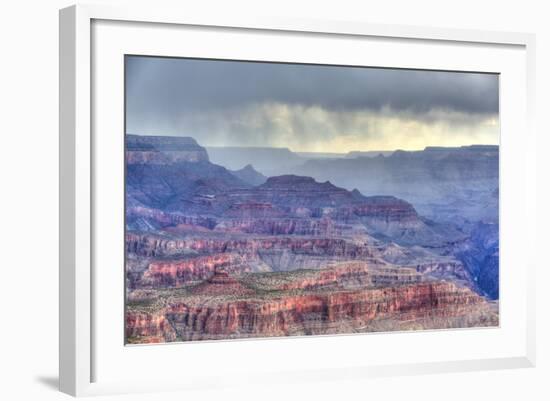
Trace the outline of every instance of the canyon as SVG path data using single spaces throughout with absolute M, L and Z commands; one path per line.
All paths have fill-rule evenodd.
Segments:
M 435 204 L 430 213 L 415 204 L 421 196 L 427 200 L 435 189 L 422 189 L 422 178 L 411 180 L 421 188 L 410 198 L 403 196 L 414 192 L 411 185 L 404 183 L 401 192 L 365 192 L 363 188 L 382 178 L 371 178 L 372 172 L 361 170 L 365 180 L 353 182 L 332 174 L 332 163 L 395 158 L 415 159 L 403 164 L 403 168 L 414 170 L 424 155 L 403 155 L 397 152 L 366 156 L 360 153 L 338 158 L 328 154 L 316 159 L 313 155 L 293 155 L 282 174 L 268 175 L 247 160 L 240 166 L 214 164 L 207 150 L 190 137 L 155 137 L 126 135 L 126 340 L 130 344 L 242 338 L 492 326 L 498 326 L 498 224 L 492 219 L 472 220 L 468 207 L 462 217 L 452 220 L 447 213 L 438 218 L 439 200 L 450 195 L 433 196 Z M 467 162 L 493 170 L 494 148 L 456 150 L 428 149 L 434 160 L 456 159 L 456 153 L 464 152 Z M 481 181 L 494 178 L 487 172 L 456 173 L 449 161 L 443 161 L 438 188 L 468 178 Z M 305 172 L 314 163 L 326 163 L 325 180 Z M 225 152 L 237 154 L 240 149 L 213 149 L 216 159 L 230 158 Z M 259 153 L 276 159 L 286 152 L 274 153 L 264 149 Z

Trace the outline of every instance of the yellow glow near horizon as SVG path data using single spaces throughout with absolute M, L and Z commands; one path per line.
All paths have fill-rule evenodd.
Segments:
M 423 112 L 395 112 L 390 109 L 341 111 L 328 110 L 318 106 L 306 106 L 275 103 L 263 103 L 229 110 L 222 113 L 197 113 L 182 116 L 177 127 L 171 129 L 181 135 L 194 137 L 202 146 L 275 147 L 288 149 L 297 152 L 347 153 L 351 151 L 394 150 L 419 150 L 429 146 L 441 146 L 452 147 L 475 144 L 498 144 L 500 127 L 498 115 L 482 114 L 470 114 L 447 110 L 430 110 Z M 165 135 L 166 129 L 157 125 L 151 129 Z

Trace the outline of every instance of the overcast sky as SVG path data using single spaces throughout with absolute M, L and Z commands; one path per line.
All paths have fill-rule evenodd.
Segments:
M 455 146 L 469 144 L 497 144 L 499 135 L 498 114 L 498 75 L 483 74 L 288 64 L 161 58 L 131 56 L 126 59 L 126 113 L 127 134 L 192 136 L 203 146 L 264 146 L 287 147 L 295 151 L 344 152 L 359 150 L 421 149 L 426 146 Z

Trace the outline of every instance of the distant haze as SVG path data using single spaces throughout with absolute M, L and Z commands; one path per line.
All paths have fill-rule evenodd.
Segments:
M 126 56 L 126 133 L 144 135 L 192 136 L 203 146 L 275 147 L 286 148 L 296 152 L 345 153 L 355 151 L 422 149 L 427 146 L 456 146 L 472 144 L 499 144 L 498 74 L 486 74 L 331 66 Z

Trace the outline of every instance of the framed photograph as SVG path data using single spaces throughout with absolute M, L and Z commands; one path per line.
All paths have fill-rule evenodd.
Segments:
M 528 34 L 456 30 L 346 22 L 267 19 L 234 20 L 145 9 L 116 9 L 94 6 L 74 6 L 60 11 L 60 389 L 73 395 L 205 388 L 256 383 L 303 381 L 409 374 L 535 366 L 533 237 L 534 233 L 534 134 L 531 129 L 534 79 L 534 37 Z

